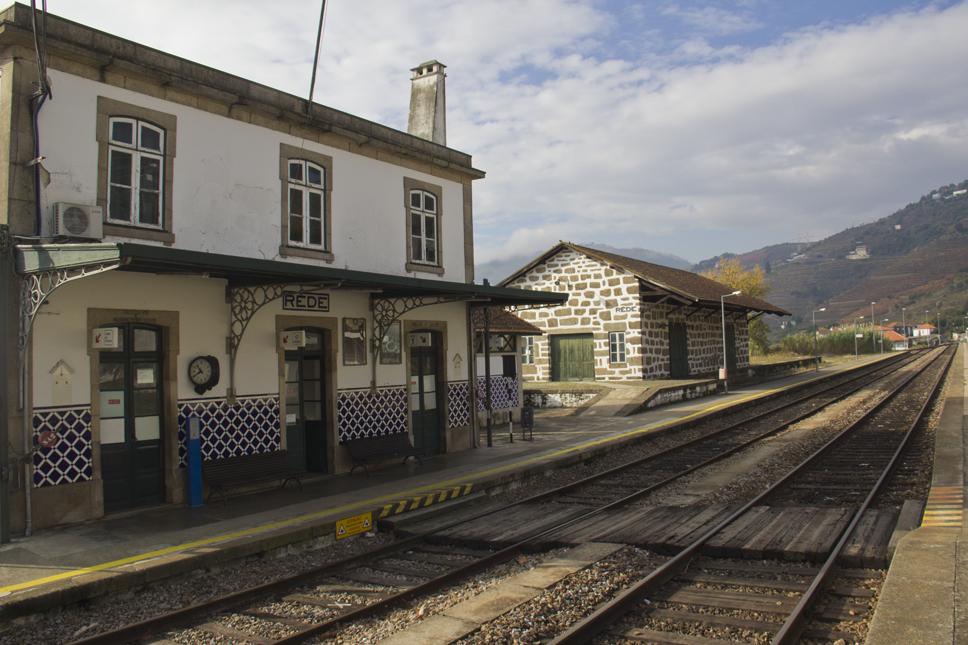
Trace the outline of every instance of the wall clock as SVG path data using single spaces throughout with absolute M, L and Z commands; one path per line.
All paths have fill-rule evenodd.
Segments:
M 213 356 L 198 356 L 190 361 L 188 368 L 188 374 L 196 392 L 200 395 L 213 388 L 219 381 L 219 364 L 218 359 Z

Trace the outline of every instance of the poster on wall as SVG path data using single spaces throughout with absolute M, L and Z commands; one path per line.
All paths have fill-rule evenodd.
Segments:
M 380 351 L 380 364 L 398 364 L 402 363 L 401 323 L 398 321 L 392 323 L 381 340 Z
M 342 349 L 344 365 L 366 365 L 366 318 L 343 318 Z

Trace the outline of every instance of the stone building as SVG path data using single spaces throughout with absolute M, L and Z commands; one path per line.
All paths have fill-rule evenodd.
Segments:
M 569 243 L 563 241 L 503 281 L 502 285 L 570 294 L 565 305 L 519 311 L 517 315 L 540 328 L 546 335 L 524 341 L 523 377 L 527 380 L 592 380 L 684 379 L 716 375 L 723 362 L 723 331 L 720 296 L 733 292 L 729 287 L 699 275 Z M 742 294 L 725 298 L 727 363 L 731 371 L 749 366 L 748 322 L 761 314 L 790 315 L 787 311 L 760 299 Z

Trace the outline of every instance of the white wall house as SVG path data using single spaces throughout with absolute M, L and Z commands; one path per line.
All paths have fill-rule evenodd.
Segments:
M 95 518 L 112 511 L 184 500 L 187 421 L 194 415 L 202 421 L 202 457 L 208 461 L 284 451 L 291 466 L 316 473 L 344 472 L 351 466 L 347 442 L 403 432 L 426 455 L 475 446 L 473 401 L 475 380 L 470 315 L 473 306 L 556 302 L 561 296 L 473 284 L 472 182 L 483 177 L 468 155 L 441 145 L 443 118 L 420 118 L 411 134 L 397 131 L 53 16 L 48 17 L 46 70 L 54 96 L 40 107 L 34 129 L 30 98 L 39 74 L 32 46 L 29 7 L 17 4 L 5 10 L 0 38 L 0 134 L 5 152 L 1 225 L 5 265 L 17 268 L 0 283 L 0 304 L 9 312 L 3 323 L 7 435 L 15 475 L 2 493 L 14 532 Z M 444 87 L 443 65 L 433 60 L 412 69 L 415 88 Z M 411 112 L 433 112 L 438 103 L 423 105 L 424 89 L 412 95 Z

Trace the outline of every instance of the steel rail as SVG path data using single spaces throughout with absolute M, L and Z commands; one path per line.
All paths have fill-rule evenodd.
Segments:
M 651 573 L 549 642 L 552 645 L 569 645 L 588 642 L 604 628 L 629 611 L 639 602 L 640 598 L 662 586 L 680 574 L 708 541 L 798 474 L 834 445 L 890 402 L 916 378 L 922 374 L 944 354 L 939 353 L 918 370 L 905 378 L 860 417 L 850 424 L 776 482 L 730 515 L 713 526 L 681 551 Z
M 433 591 L 490 566 L 508 560 L 533 542 L 612 509 L 627 504 L 700 468 L 725 457 L 788 426 L 816 413 L 870 384 L 866 383 L 855 388 L 831 401 L 800 415 L 794 420 L 786 421 L 754 439 L 731 449 L 696 466 L 689 467 L 660 482 L 652 484 L 640 490 L 549 527 L 540 529 L 515 543 L 479 560 L 430 580 L 344 614 L 310 626 L 274 641 L 276 645 L 302 642 L 311 637 L 330 636 L 333 629 L 342 624 L 366 617 L 405 600 Z M 567 485 L 556 490 L 575 487 Z M 620 466 L 617 470 L 623 470 L 627 466 Z M 842 387 L 846 383 L 839 383 L 837 387 Z M 693 441 L 683 445 L 692 445 Z
M 183 627 L 198 617 L 228 611 L 262 597 L 274 595 L 321 577 L 358 564 L 408 549 L 441 532 L 524 504 L 535 503 L 653 461 L 694 446 L 852 383 L 872 377 L 876 380 L 879 372 L 915 361 L 919 355 L 912 353 L 891 360 L 863 365 L 829 377 L 850 376 L 834 384 L 812 391 L 784 404 L 742 419 L 716 431 L 559 487 L 448 523 L 429 532 L 414 535 L 376 549 L 312 568 L 294 575 L 210 600 L 204 601 L 110 631 L 73 641 L 73 645 L 89 645 L 105 643 L 125 643 L 148 638 L 163 630 Z M 363 611 L 375 611 L 385 605 L 403 600 L 419 591 L 423 592 L 470 574 L 503 559 L 509 559 L 528 543 L 596 514 L 641 497 L 677 479 L 723 458 L 824 409 L 871 383 L 865 382 L 830 401 L 797 416 L 738 446 L 638 491 L 547 529 L 543 529 L 481 560 L 390 596 L 382 600 L 334 618 L 331 622 L 345 622 Z
M 915 431 L 919 427 L 941 388 L 945 376 L 948 372 L 956 353 L 952 351 L 945 366 L 940 372 L 932 385 L 930 394 L 924 401 L 885 468 L 849 524 L 844 530 L 821 568 L 788 617 L 772 639 L 771 645 L 788 645 L 796 641 L 808 621 L 810 612 L 819 596 L 821 589 L 825 585 L 850 537 L 863 516 L 888 479 Z

